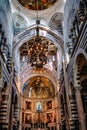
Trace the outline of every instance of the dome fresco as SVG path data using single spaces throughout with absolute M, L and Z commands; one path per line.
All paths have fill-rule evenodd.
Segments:
M 36 9 L 41 10 L 46 9 L 52 6 L 57 0 L 18 0 L 21 5 L 28 9 L 33 10 L 38 10 Z

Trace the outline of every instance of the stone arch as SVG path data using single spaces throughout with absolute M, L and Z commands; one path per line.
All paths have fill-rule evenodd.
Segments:
M 32 69 L 31 73 L 30 73 L 27 72 L 27 75 L 25 70 L 25 75 L 23 74 L 21 72 L 21 77 L 23 75 L 24 79 L 22 77 L 21 80 L 21 85 L 20 83 L 21 93 L 23 91 L 23 87 L 24 83 L 28 82 L 29 79 L 35 76 L 42 76 L 49 79 L 49 81 L 50 79 L 53 84 L 55 88 L 56 93 L 58 91 L 56 85 L 57 87 L 57 80 L 58 82 L 57 74 L 52 73 L 50 70 L 46 69 L 45 68 L 46 72 L 44 73 L 45 72 L 41 73 L 34 73 Z
M 76 58 L 76 60 L 73 68 L 74 70 L 74 82 L 76 93 L 76 99 L 77 105 L 78 115 L 81 125 L 84 125 L 84 128 L 87 127 L 86 124 L 87 126 L 87 118 L 86 114 L 87 116 L 87 111 L 85 111 L 84 107 L 86 107 L 87 109 L 87 107 L 86 103 L 85 104 L 84 106 L 84 101 L 85 103 L 86 101 L 87 103 L 87 99 L 85 98 L 85 94 L 87 97 L 87 87 L 84 87 L 83 84 L 84 82 L 82 81 L 86 80 L 87 81 L 85 78 L 86 77 L 87 77 L 87 60 L 85 56 L 81 53 L 80 52 Z M 80 113 L 79 104 L 81 107 L 81 112 L 83 116 L 80 115 Z M 87 83 L 86 81 L 85 83 Z M 84 123 L 83 121 L 84 119 Z
M 76 63 L 75 67 L 76 65 L 77 75 L 77 79 L 79 82 L 80 78 L 80 74 L 82 67 L 85 63 L 87 61 L 84 55 L 80 53 L 77 57 L 76 59 Z M 80 84 L 80 82 L 77 83 Z
M 19 64 L 20 64 L 19 56 L 20 58 L 19 54 L 19 50 L 20 46 L 29 40 L 33 37 L 36 36 L 35 31 L 35 30 L 37 26 L 35 25 L 31 27 L 29 27 L 29 28 L 25 30 L 16 37 L 15 37 L 14 41 L 13 50 L 13 56 L 16 64 L 16 68 L 19 70 L 20 70 L 20 66 L 17 65 Z M 63 40 L 62 36 L 61 36 L 58 34 L 54 32 L 48 28 L 43 27 L 45 26 L 40 25 L 39 28 L 41 31 L 45 31 L 47 34 L 45 37 L 44 34 L 41 33 L 40 36 L 43 36 L 48 39 L 53 41 L 55 45 L 59 50 L 59 54 L 60 52 L 63 56 L 64 54 L 64 47 Z
M 21 91 L 20 92 L 23 94 L 25 89 L 27 88 L 27 86 L 29 86 L 28 84 L 31 84 L 31 81 L 30 80 L 36 77 L 44 77 L 45 80 L 47 79 L 47 80 L 49 80 L 51 84 L 50 85 L 52 87 L 53 92 L 56 92 L 53 95 L 55 95 L 57 93 L 58 90 L 57 90 L 56 83 L 54 84 L 53 80 L 50 79 L 50 78 L 44 75 L 39 74 L 39 75 L 32 75 L 24 82 L 24 84 L 20 86 L 21 87 Z M 41 82 L 43 82 L 44 85 L 46 85 L 45 82 L 42 79 Z M 34 81 L 35 82 L 36 79 Z M 32 87 L 32 88 L 34 88 Z M 56 82 L 56 81 L 55 82 Z M 32 82 L 33 83 L 33 82 Z M 32 85 L 31 85 L 32 86 Z M 46 87 L 46 86 L 45 86 Z
M 74 62 L 73 66 L 74 66 L 77 58 L 81 53 L 85 58 L 87 61 L 87 56 L 86 52 L 82 49 L 81 48 L 79 49 L 78 50 L 75 55 Z
M 15 48 L 17 48 L 18 46 L 18 48 L 25 42 L 29 40 L 33 37 L 36 36 L 35 31 L 35 30 L 37 26 L 35 25 L 33 25 L 33 26 L 26 29 L 21 33 L 17 36 L 15 37 L 13 43 L 14 41 L 13 50 L 14 52 Z M 45 35 L 41 33 L 39 35 L 49 39 L 53 41 L 56 46 L 58 47 L 59 44 L 63 50 L 64 48 L 63 41 L 63 37 L 59 34 L 58 34 L 50 29 L 51 28 L 46 28 L 42 25 L 38 25 L 38 26 L 41 31 L 45 31 L 48 35 L 47 36 L 43 36 Z
M 84 62 L 82 62 L 87 60 L 87 57 L 85 56 L 87 56 L 85 52 L 84 53 L 83 49 L 79 49 L 79 51 L 77 52 L 75 57 L 73 66 L 74 74 L 76 82 L 75 84 L 76 86 L 80 85 L 80 75 L 81 67 L 83 66 Z

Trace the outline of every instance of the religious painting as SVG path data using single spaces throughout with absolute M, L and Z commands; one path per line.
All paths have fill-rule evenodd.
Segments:
M 41 102 L 37 102 L 36 106 L 36 110 L 39 111 L 41 111 Z
M 26 101 L 26 109 L 32 110 L 31 109 L 31 102 Z
M 47 113 L 47 123 L 52 123 L 53 121 L 53 117 L 52 113 Z
M 52 109 L 52 101 L 47 101 L 47 110 L 50 109 Z
M 32 119 L 31 114 L 27 113 L 25 115 L 25 123 L 28 124 L 32 122 Z

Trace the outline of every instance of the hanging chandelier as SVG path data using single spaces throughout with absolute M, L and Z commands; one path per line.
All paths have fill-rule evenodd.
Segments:
M 36 66 L 38 68 L 42 68 L 44 64 L 45 65 L 47 62 L 48 48 L 48 47 L 46 44 L 42 43 L 42 42 L 41 38 L 37 37 L 36 37 L 34 42 L 31 47 L 30 47 L 28 51 L 28 55 L 30 55 L 30 60 L 31 66 Z
M 42 68 L 44 64 L 45 65 L 47 62 L 47 57 L 48 51 L 48 47 L 46 43 L 44 44 L 39 36 L 39 29 L 38 25 L 40 22 L 38 19 L 38 0 L 37 1 L 37 17 L 36 22 L 37 26 L 36 29 L 36 37 L 33 44 L 31 46 L 28 51 L 28 55 L 30 55 L 30 60 L 31 66 L 36 66 L 38 68 Z

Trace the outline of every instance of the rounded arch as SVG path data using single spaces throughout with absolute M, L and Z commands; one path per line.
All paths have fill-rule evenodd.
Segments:
M 17 68 L 18 74 L 20 72 L 20 68 L 19 63 L 20 65 L 20 60 L 19 49 L 21 45 L 22 47 L 22 43 L 23 44 L 31 39 L 31 38 L 36 36 L 35 31 L 37 26 L 35 25 L 33 26 L 32 26 L 26 29 L 21 33 L 17 35 L 14 39 L 13 44 L 13 52 L 12 50 L 13 54 L 13 58 L 16 64 L 15 65 L 16 70 Z M 40 36 L 42 36 L 52 41 L 58 49 L 58 50 L 61 56 L 61 53 L 63 57 L 64 53 L 64 49 L 63 38 L 60 34 L 56 33 L 49 28 L 45 27 L 41 25 L 38 25 L 39 27 Z M 45 31 L 45 35 L 44 33 Z
M 74 78 L 76 79 L 74 81 L 76 81 L 74 82 L 75 87 L 77 86 L 77 87 L 80 87 L 81 88 L 81 81 L 80 82 L 82 76 L 81 76 L 81 70 L 82 68 L 85 64 L 87 65 L 87 58 L 86 55 L 84 55 L 85 53 L 83 53 L 83 51 L 81 52 L 81 49 L 77 53 L 74 61 L 74 64 L 73 64 L 73 70 L 74 70 Z M 81 53 L 80 52 L 81 52 Z
M 25 81 L 25 83 L 22 87 L 23 90 L 22 91 L 23 96 L 27 98 L 31 98 L 29 99 L 34 98 L 36 99 L 37 97 L 37 99 L 40 98 L 44 99 L 49 98 L 51 98 L 55 96 L 55 90 L 56 92 L 54 85 L 51 80 L 43 76 L 39 75 L 40 76 L 34 76 L 30 78 L 29 79 L 26 83 Z
M 27 41 L 33 37 L 36 36 L 35 31 L 37 27 L 37 25 L 34 25 L 26 29 L 21 33 L 19 34 L 15 37 L 13 43 L 14 41 L 13 50 L 14 52 L 15 47 L 18 46 L 18 47 L 22 45 L 25 41 Z M 54 44 L 57 46 L 60 45 L 62 49 L 64 49 L 63 38 L 61 34 L 59 33 L 57 33 L 53 31 L 49 28 L 47 27 L 42 26 L 44 25 L 38 25 L 39 29 L 39 30 L 44 31 L 47 33 L 45 34 L 41 32 L 40 31 L 40 36 L 45 36 L 43 37 L 47 38 L 51 40 L 51 38 L 53 42 L 54 40 Z
M 36 36 L 35 31 L 37 26 L 35 25 L 33 26 L 32 26 L 26 29 L 21 33 L 17 35 L 14 39 L 13 44 L 13 49 L 12 50 L 14 59 L 15 61 L 15 56 L 17 58 L 18 57 L 17 53 L 18 55 L 18 51 L 21 45 L 30 40 L 31 38 Z M 64 50 L 63 37 L 60 35 L 62 34 L 56 33 L 48 28 L 41 25 L 38 25 L 39 27 L 40 36 L 42 36 L 52 41 L 54 42 L 52 43 L 54 43 L 56 47 L 60 49 L 61 47 L 62 55 L 64 55 Z
M 73 67 L 75 65 L 77 58 L 78 60 L 79 55 L 83 55 L 86 60 L 87 60 L 87 56 L 86 52 L 82 49 L 78 49 L 77 53 L 75 55 Z

